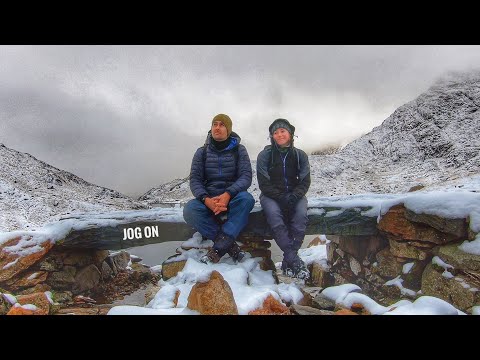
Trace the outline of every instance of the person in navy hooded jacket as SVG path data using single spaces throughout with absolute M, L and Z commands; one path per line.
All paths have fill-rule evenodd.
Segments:
M 305 196 L 310 186 L 310 168 L 307 154 L 302 150 L 294 147 L 294 137 L 295 128 L 287 119 L 276 119 L 269 127 L 271 144 L 266 146 L 259 154 L 257 158 L 257 175 L 259 187 L 261 191 L 260 202 L 276 242 L 283 253 L 282 270 L 285 275 L 305 280 L 310 277 L 310 273 L 298 253 L 304 239 L 308 220 L 307 215 L 307 200 Z
M 214 246 L 199 260 L 205 263 L 217 263 L 224 254 L 228 253 L 235 261 L 239 261 L 246 255 L 239 247 L 235 240 L 247 223 L 249 215 L 255 203 L 253 196 L 247 191 L 252 181 L 252 171 L 250 159 L 245 146 L 240 143 L 240 137 L 232 129 L 232 122 L 229 116 L 223 114 L 219 114 L 214 117 L 204 146 L 197 149 L 192 160 L 190 176 L 190 188 L 195 198 L 189 201 L 184 208 L 183 214 L 185 221 L 199 232 L 206 238 L 213 240 Z

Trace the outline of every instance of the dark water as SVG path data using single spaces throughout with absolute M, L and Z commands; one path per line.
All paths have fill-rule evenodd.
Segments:
M 145 245 L 143 246 L 126 249 L 130 254 L 138 256 L 143 259 L 142 263 L 151 266 L 162 264 L 168 257 L 175 254 L 175 250 L 182 244 L 182 241 L 173 241 L 164 243 Z M 272 255 L 272 259 L 274 263 L 282 261 L 282 252 L 274 241 L 270 241 L 272 244 L 270 248 Z M 306 248 L 312 239 L 319 235 L 307 235 L 302 245 L 302 248 Z

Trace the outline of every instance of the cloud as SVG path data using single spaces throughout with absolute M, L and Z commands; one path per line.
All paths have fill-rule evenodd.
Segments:
M 327 144 L 344 144 L 380 125 L 396 108 L 420 95 L 440 76 L 451 70 L 468 71 L 480 63 L 480 46 L 1 46 L 0 52 L 0 142 L 17 150 L 27 152 L 48 163 L 76 174 L 91 182 L 137 196 L 154 186 L 174 178 L 188 176 L 193 151 L 202 145 L 212 117 L 218 113 L 226 113 L 232 117 L 234 131 L 238 131 L 253 160 L 268 141 L 268 125 L 277 117 L 288 118 L 297 128 L 296 145 L 307 151 L 313 151 Z

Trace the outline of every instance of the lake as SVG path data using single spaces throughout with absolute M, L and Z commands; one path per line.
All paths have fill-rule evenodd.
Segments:
M 125 249 L 127 251 L 132 255 L 136 255 L 143 259 L 142 263 L 149 266 L 160 265 L 170 256 L 175 254 L 175 251 L 184 241 L 172 241 L 157 244 L 153 244 Z M 272 244 L 270 249 L 272 253 L 272 259 L 274 263 L 282 261 L 283 253 L 274 240 L 269 240 Z M 318 235 L 306 235 L 301 248 L 306 248 L 311 241 Z

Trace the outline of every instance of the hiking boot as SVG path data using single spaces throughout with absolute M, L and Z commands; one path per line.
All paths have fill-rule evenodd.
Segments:
M 239 262 L 245 257 L 246 253 L 242 250 L 236 242 L 234 242 L 230 248 L 227 253 L 235 262 Z
M 283 275 L 290 277 L 295 278 L 306 281 L 310 278 L 310 273 L 304 262 L 299 258 L 291 264 L 287 264 L 287 263 L 288 262 L 282 261 L 282 265 L 281 267 Z
M 232 237 L 222 232 L 220 232 L 216 237 L 214 240 L 214 247 L 217 252 L 217 254 L 221 257 L 227 253 L 235 243 L 235 239 Z
M 200 258 L 200 262 L 207 264 L 218 263 L 221 257 L 219 255 L 217 251 L 212 248 L 205 254 L 205 255 Z
M 310 277 L 310 273 L 304 262 L 300 259 L 292 265 L 293 277 L 298 278 L 298 279 L 307 281 Z

